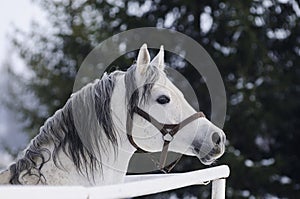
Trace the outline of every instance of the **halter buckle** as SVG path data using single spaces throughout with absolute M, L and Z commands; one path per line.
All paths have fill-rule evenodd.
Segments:
M 167 134 L 163 136 L 164 141 L 172 142 L 171 141 L 173 140 L 173 136 L 171 134 L 167 133 Z

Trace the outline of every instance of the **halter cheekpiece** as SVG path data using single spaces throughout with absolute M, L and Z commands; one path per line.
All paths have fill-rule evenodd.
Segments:
M 144 150 L 137 145 L 133 138 L 132 133 L 132 123 L 133 113 L 137 114 L 146 120 L 154 126 L 161 132 L 162 136 L 162 138 L 164 142 L 160 158 L 160 162 L 159 167 L 162 172 L 164 169 L 167 157 L 168 148 L 170 143 L 173 139 L 175 135 L 177 132 L 188 124 L 192 122 L 197 119 L 205 116 L 203 112 L 199 112 L 195 113 L 177 124 L 169 124 L 161 123 L 149 114 L 147 113 L 143 110 L 136 106 L 135 106 L 132 113 L 128 115 L 126 129 L 127 127 L 127 136 L 131 144 L 140 152 L 148 153 L 147 152 L 149 151 Z M 178 162 L 176 161 L 175 165 Z

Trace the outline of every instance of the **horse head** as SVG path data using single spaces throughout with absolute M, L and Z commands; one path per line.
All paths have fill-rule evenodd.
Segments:
M 136 88 L 135 92 L 130 93 L 129 100 L 130 117 L 132 118 L 132 125 L 126 132 L 130 134 L 129 139 L 134 147 L 144 151 L 155 152 L 163 151 L 162 147 L 167 145 L 167 150 L 191 156 L 197 156 L 203 164 L 209 165 L 222 155 L 225 149 L 225 142 L 226 138 L 224 132 L 207 119 L 203 114 L 197 113 L 185 99 L 183 94 L 168 78 L 164 71 L 165 67 L 164 58 L 164 50 L 162 45 L 159 52 L 151 62 L 150 57 L 146 44 L 144 44 L 139 51 L 137 60 L 134 72 L 136 84 Z

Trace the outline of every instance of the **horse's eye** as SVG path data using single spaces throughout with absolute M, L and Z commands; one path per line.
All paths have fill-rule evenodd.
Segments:
M 158 97 L 156 101 L 160 104 L 166 104 L 170 102 L 170 98 L 164 95 L 162 95 Z

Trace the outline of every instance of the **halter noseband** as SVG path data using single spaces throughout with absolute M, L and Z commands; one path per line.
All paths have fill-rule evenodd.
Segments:
M 127 120 L 126 129 L 127 127 L 127 136 L 130 142 L 138 151 L 142 152 L 147 153 L 147 151 L 140 148 L 136 143 L 133 138 L 132 133 L 132 123 L 133 113 L 135 113 L 139 115 L 143 118 L 145 119 L 154 126 L 161 132 L 164 142 L 160 158 L 160 170 L 164 169 L 167 157 L 168 148 L 170 143 L 177 132 L 188 124 L 192 122 L 197 119 L 205 116 L 203 112 L 199 112 L 195 113 L 177 124 L 166 124 L 158 122 L 155 118 L 138 107 L 136 105 L 133 109 L 133 111 L 132 115 L 128 115 Z

